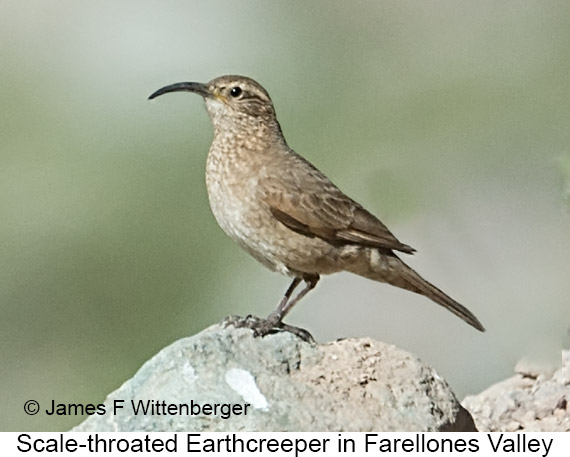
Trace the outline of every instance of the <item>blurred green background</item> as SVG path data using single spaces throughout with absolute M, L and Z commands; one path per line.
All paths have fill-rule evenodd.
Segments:
M 268 315 L 290 281 L 263 268 L 229 240 L 217 226 L 209 210 L 203 174 L 212 129 L 200 97 L 179 93 L 148 102 L 150 92 L 178 81 L 206 81 L 229 72 L 257 78 L 271 93 L 288 143 L 329 175 L 340 187 L 380 217 L 401 240 L 419 251 L 406 259 L 426 277 L 470 308 L 489 329 L 482 335 L 425 298 L 346 274 L 326 278 L 291 314 L 287 322 L 308 328 L 319 341 L 367 335 L 410 350 L 435 367 L 461 398 L 511 374 L 514 363 L 523 356 L 541 363 L 556 363 L 568 341 L 570 282 L 570 221 L 564 200 L 569 194 L 570 133 L 570 3 L 563 1 L 243 1 L 139 1 L 5 0 L 0 4 L 1 99 L 0 200 L 0 302 L 1 430 L 65 430 L 81 421 L 79 417 L 26 416 L 23 402 L 99 403 L 165 345 L 198 331 L 231 313 Z

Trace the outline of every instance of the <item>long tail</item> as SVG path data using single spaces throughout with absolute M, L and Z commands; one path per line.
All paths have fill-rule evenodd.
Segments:
M 399 286 L 416 293 L 426 296 L 436 303 L 447 309 L 478 330 L 483 332 L 486 330 L 474 314 L 465 307 L 450 297 L 441 290 L 421 277 L 418 273 L 401 261 L 401 263 L 405 268 L 401 268 L 401 278 L 404 284 Z
M 377 281 L 383 282 L 423 295 L 452 312 L 467 323 L 483 333 L 485 329 L 473 313 L 432 284 L 424 279 L 416 272 L 393 253 L 387 254 L 381 253 L 376 250 L 371 250 L 367 252 L 369 264 L 363 272 L 361 268 L 350 269 L 355 273 Z

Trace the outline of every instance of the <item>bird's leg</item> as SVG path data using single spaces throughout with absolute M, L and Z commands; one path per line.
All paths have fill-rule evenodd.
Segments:
M 277 307 L 275 311 L 268 316 L 268 320 L 272 320 L 277 324 L 281 323 L 286 314 L 292 309 L 294 305 L 302 299 L 308 292 L 314 288 L 320 279 L 319 275 L 305 275 L 302 279 L 305 281 L 306 285 L 292 300 L 290 298 L 294 290 L 300 282 L 301 278 L 296 277 L 287 290 L 283 298 Z
M 283 310 L 288 308 L 287 305 L 294 290 L 298 286 L 302 279 L 303 278 L 295 277 L 287 289 L 282 299 L 278 305 L 276 309 L 270 316 L 274 315 L 278 318 L 277 321 L 281 321 L 285 314 Z
M 226 326 L 230 325 L 239 328 L 251 328 L 254 332 L 254 336 L 261 336 L 261 337 L 281 331 L 287 331 L 297 336 L 307 342 L 314 342 L 312 335 L 307 331 L 303 329 L 283 323 L 282 320 L 295 304 L 311 290 L 315 287 L 319 279 L 319 275 L 305 275 L 303 278 L 295 277 L 289 286 L 274 312 L 264 319 L 251 315 L 245 317 L 231 316 L 225 319 L 223 325 Z M 291 300 L 291 295 L 302 280 L 306 281 L 306 286 Z
M 273 329 L 277 328 L 294 334 L 305 341 L 310 342 L 314 342 L 314 339 L 310 333 L 304 329 L 286 324 L 282 322 L 283 319 L 296 303 L 302 299 L 307 293 L 315 287 L 319 280 L 319 275 L 305 275 L 303 278 L 306 284 L 305 288 L 300 291 L 292 300 L 290 298 L 294 290 L 302 279 L 297 277 L 294 279 L 274 312 L 269 315 L 265 320 L 268 328 Z M 256 332 L 260 335 L 261 328 Z

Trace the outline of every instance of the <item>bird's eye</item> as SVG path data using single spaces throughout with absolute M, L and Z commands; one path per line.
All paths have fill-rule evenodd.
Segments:
M 242 93 L 242 89 L 238 86 L 234 86 L 236 87 L 231 88 L 230 93 L 231 97 L 236 98 L 238 98 Z

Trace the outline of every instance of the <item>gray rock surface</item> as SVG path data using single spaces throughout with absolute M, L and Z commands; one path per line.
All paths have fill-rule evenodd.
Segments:
M 412 355 L 393 346 L 369 339 L 343 340 L 321 345 L 309 344 L 286 332 L 253 339 L 251 330 L 226 328 L 215 325 L 194 336 L 182 339 L 164 349 L 142 366 L 135 375 L 105 400 L 106 414 L 90 416 L 73 431 L 346 431 L 475 431 L 472 418 L 456 399 L 446 382 L 432 369 Z M 153 400 L 175 405 L 171 409 L 178 410 L 178 404 L 225 404 L 242 405 L 241 414 L 234 414 L 225 419 L 219 415 L 155 414 L 133 414 L 131 400 L 135 402 Z M 123 408 L 113 415 L 114 400 L 123 400 Z M 243 404 L 250 404 L 244 415 Z
M 473 414 L 478 430 L 484 431 L 570 431 L 570 351 L 562 351 L 562 366 L 557 370 L 548 369 L 537 367 L 525 362 L 517 364 L 515 368 L 516 375 L 492 386 L 480 394 L 466 397 L 462 404 Z

